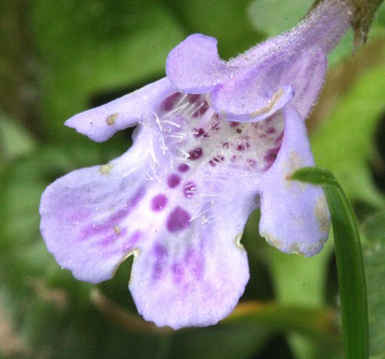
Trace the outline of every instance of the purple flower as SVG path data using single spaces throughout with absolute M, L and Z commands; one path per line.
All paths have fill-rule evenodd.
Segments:
M 327 1 L 322 4 L 303 22 L 291 31 L 268 41 L 227 62 L 219 59 L 215 39 L 198 34 L 189 37 L 170 52 L 167 62 L 167 77 L 110 103 L 74 116 L 65 123 L 95 141 L 105 141 L 118 131 L 139 124 L 133 136 L 133 145 L 125 154 L 105 165 L 77 170 L 57 180 L 44 191 L 41 203 L 41 231 L 49 249 L 62 267 L 71 270 L 76 278 L 96 284 L 112 277 L 119 264 L 130 255 L 135 255 L 129 287 L 140 313 L 147 320 L 176 328 L 214 324 L 231 312 L 242 294 L 249 277 L 247 255 L 239 241 L 250 212 L 261 207 L 260 233 L 268 242 L 282 251 L 310 256 L 320 251 L 328 235 L 329 216 L 323 192 L 320 188 L 287 180 L 287 176 L 297 168 L 314 165 L 304 120 L 315 102 L 322 86 L 327 66 L 326 54 L 336 45 L 349 26 L 351 11 L 346 3 L 338 1 Z

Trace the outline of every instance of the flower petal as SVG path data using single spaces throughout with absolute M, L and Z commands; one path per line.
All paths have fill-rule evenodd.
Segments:
M 105 141 L 111 137 L 117 132 L 132 126 L 141 121 L 148 116 L 152 116 L 156 105 L 165 98 L 175 91 L 175 90 L 167 78 L 165 78 L 148 85 L 130 94 L 124 96 L 107 104 L 81 113 L 74 116 L 65 122 L 65 125 L 73 128 L 97 142 Z
M 156 141 L 162 135 L 149 131 L 168 131 L 164 126 L 144 122 L 140 126 L 134 145 L 125 155 L 104 166 L 75 171 L 53 183 L 43 194 L 40 211 L 42 216 L 41 229 L 49 250 L 61 266 L 71 270 L 75 278 L 95 283 L 111 278 L 118 265 L 130 254 L 135 254 L 130 287 L 139 311 L 144 317 L 160 326 L 166 325 L 176 328 L 187 326 L 203 326 L 216 323 L 232 311 L 243 292 L 249 277 L 246 253 L 239 242 L 247 218 L 256 205 L 253 199 L 253 187 L 245 176 L 237 171 L 240 177 L 232 176 L 228 179 L 225 171 L 220 178 L 213 175 L 213 167 L 201 158 L 191 159 L 172 168 L 168 151 L 154 149 L 149 140 Z M 193 163 L 200 161 L 203 165 L 193 168 Z M 238 194 L 238 186 L 242 187 L 242 193 Z
M 295 94 L 291 102 L 291 103 L 297 110 L 302 118 L 306 118 L 312 108 L 315 104 L 324 83 L 327 70 L 327 59 L 321 48 L 312 48 L 310 51 L 302 53 L 299 60 L 295 61 L 292 65 L 287 67 L 282 79 L 283 83 L 289 83 L 293 86 Z
M 167 77 L 180 92 L 187 93 L 200 94 L 208 92 L 216 86 L 224 81 L 230 76 L 231 70 L 227 68 L 226 63 L 219 58 L 217 47 L 217 41 L 215 38 L 206 36 L 199 34 L 194 34 L 185 39 L 185 40 L 171 51 L 167 59 L 166 68 Z
M 234 196 L 238 186 L 234 182 L 229 186 L 225 184 L 217 189 L 226 193 L 221 195 L 210 190 L 199 195 L 201 202 L 194 202 L 194 198 L 186 198 L 169 216 L 175 215 L 174 221 L 179 217 L 181 223 L 188 217 L 190 224 L 177 226 L 174 231 L 171 227 L 161 226 L 154 230 L 148 247 L 139 252 L 134 261 L 131 280 L 129 286 L 139 312 L 146 320 L 155 322 L 157 326 L 170 326 L 175 329 L 188 326 L 205 326 L 215 324 L 229 314 L 234 308 L 243 292 L 249 276 L 246 252 L 239 243 L 245 223 L 254 205 L 252 197 Z M 191 212 L 198 203 L 200 209 L 198 213 Z M 209 180 L 201 183 L 208 187 Z M 198 175 L 189 180 L 199 180 Z M 191 213 L 186 215 L 185 208 Z M 207 195 L 211 196 L 203 202 Z
M 252 48 L 243 54 L 231 60 L 227 63 L 229 67 L 240 68 L 244 68 L 252 66 L 256 63 L 262 63 L 269 59 L 280 58 L 284 61 L 285 59 L 297 56 L 300 52 L 306 52 L 310 51 L 314 48 L 320 48 L 323 53 L 327 54 L 337 45 L 350 26 L 354 16 L 354 10 L 352 4 L 348 1 L 324 0 L 318 5 L 295 27 L 289 31 L 278 36 L 270 39 Z
M 209 99 L 213 107 L 224 119 L 228 119 L 232 121 L 247 122 L 255 122 L 263 120 L 272 115 L 283 107 L 293 98 L 294 94 L 292 86 L 286 85 L 273 89 L 265 83 L 256 84 L 255 79 L 259 75 L 249 75 L 249 79 L 236 80 L 229 82 L 218 90 L 214 91 Z
M 291 100 L 302 116 L 306 117 L 317 98 L 324 82 L 327 66 L 326 57 L 320 48 L 314 48 L 309 51 L 303 51 L 290 57 L 283 53 L 273 59 L 269 59 L 240 76 L 227 82 L 219 88 L 213 91 L 210 98 L 213 107 L 226 118 L 238 121 L 253 122 L 263 120 L 282 108 Z
M 112 277 L 118 265 L 136 248 L 142 236 L 140 224 L 142 215 L 147 210 L 142 203 L 148 189 L 146 178 L 146 166 L 140 167 L 148 161 L 147 143 L 143 141 L 137 141 L 128 153 L 106 165 L 76 170 L 57 180 L 47 188 L 43 194 L 40 207 L 41 221 L 41 232 L 46 242 L 48 249 L 55 257 L 58 263 L 64 268 L 71 270 L 74 276 L 78 279 L 94 283 L 98 283 Z
M 287 178 L 292 172 L 301 167 L 314 165 L 304 121 L 293 106 L 285 106 L 282 110 L 285 122 L 285 129 L 283 143 L 277 158 L 273 165 L 263 177 L 262 181 L 260 233 L 270 244 L 276 247 L 282 252 L 302 254 L 306 256 L 312 256 L 321 250 L 328 236 L 330 220 L 325 197 L 320 187 L 291 181 Z

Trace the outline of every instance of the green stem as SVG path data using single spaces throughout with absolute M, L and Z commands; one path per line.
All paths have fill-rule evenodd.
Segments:
M 341 308 L 343 332 L 346 359 L 365 359 L 369 357 L 369 336 L 366 286 L 364 268 L 359 234 L 355 218 L 349 203 L 342 189 L 330 171 L 323 170 L 316 168 L 302 168 L 294 173 L 290 179 L 323 186 L 330 210 L 334 235 Z
M 294 332 L 316 340 L 321 340 L 329 345 L 336 345 L 340 344 L 341 337 L 339 336 L 337 322 L 337 315 L 336 311 L 330 308 L 315 308 L 291 305 L 284 305 L 274 302 L 259 302 L 254 301 L 250 302 L 241 302 L 230 316 L 221 321 L 221 324 L 242 322 L 242 324 L 251 323 L 261 325 L 270 331 L 287 332 Z

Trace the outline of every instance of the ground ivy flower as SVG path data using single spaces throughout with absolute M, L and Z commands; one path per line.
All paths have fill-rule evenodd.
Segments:
M 260 234 L 281 251 L 311 256 L 320 251 L 328 235 L 329 216 L 322 190 L 313 186 L 289 181 L 286 177 L 298 167 L 314 165 L 304 120 L 315 102 L 323 83 L 327 65 L 326 55 L 338 42 L 349 26 L 351 10 L 343 1 L 327 1 L 318 6 L 307 19 L 291 31 L 268 41 L 227 62 L 219 59 L 214 38 L 196 34 L 189 37 L 170 52 L 167 62 L 167 77 L 110 103 L 74 116 L 65 123 L 95 141 L 105 141 L 118 131 L 139 124 L 134 134 L 132 147 L 120 157 L 101 166 L 77 170 L 57 180 L 44 191 L 41 203 L 41 231 L 49 249 L 62 267 L 68 269 L 80 280 L 97 283 L 111 278 L 119 265 L 129 255 L 135 255 L 129 287 L 139 311 L 144 318 L 161 326 L 181 327 L 213 325 L 231 312 L 242 294 L 249 277 L 247 257 L 240 240 L 248 215 L 257 208 L 261 209 Z

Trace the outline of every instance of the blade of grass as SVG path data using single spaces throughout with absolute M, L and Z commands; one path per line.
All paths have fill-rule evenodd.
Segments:
M 369 357 L 369 337 L 367 303 L 367 298 L 365 277 L 362 253 L 358 229 L 354 215 L 349 203 L 341 187 L 330 171 L 310 167 L 300 169 L 291 175 L 290 179 L 294 180 L 322 186 L 325 192 L 331 215 L 334 236 L 340 297 L 345 355 L 345 359 L 365 359 Z

